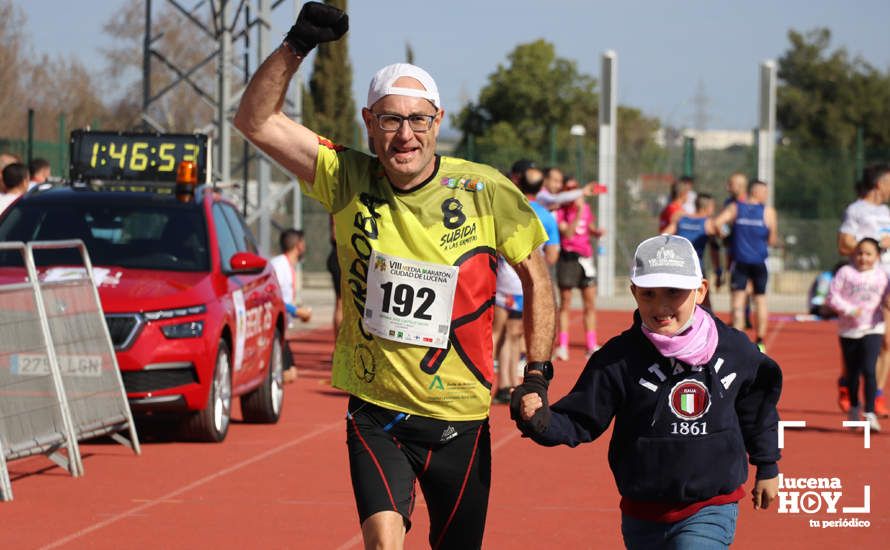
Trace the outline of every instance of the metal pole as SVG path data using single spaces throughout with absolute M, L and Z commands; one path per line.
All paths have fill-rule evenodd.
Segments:
M 142 85 L 143 97 L 142 112 L 147 114 L 151 96 L 151 27 L 152 21 L 151 16 L 152 8 L 152 4 L 151 0 L 145 0 L 145 26 L 143 44 L 143 80 Z M 143 119 L 142 123 L 144 131 L 150 130 L 150 125 Z
M 218 149 L 217 172 L 220 181 L 227 185 L 231 180 L 231 128 L 229 124 L 228 111 L 231 100 L 231 73 L 232 45 L 230 25 L 231 13 L 231 5 L 229 0 L 220 0 L 219 23 L 219 33 L 218 37 L 219 47 L 218 79 L 219 87 L 219 92 L 217 110 Z
M 247 140 L 242 140 L 242 177 L 243 181 L 242 196 L 242 215 L 246 218 L 248 214 L 249 194 L 249 175 L 250 145 Z M 245 32 L 243 37 L 244 45 L 243 61 L 244 67 L 244 85 L 246 87 L 250 79 L 250 66 L 249 62 L 250 42 L 250 32 Z M 245 7 L 245 30 L 250 26 L 250 4 Z
M 598 209 L 599 224 L 605 231 L 597 258 L 599 283 L 598 288 L 598 296 L 613 296 L 615 283 L 616 229 L 616 186 L 617 134 L 617 54 L 610 49 L 601 56 L 601 86 L 599 116 L 598 180 L 606 187 L 606 194 L 599 196 Z
M 27 149 L 26 153 L 27 163 L 29 166 L 33 158 L 34 134 L 34 124 L 35 112 L 33 108 L 29 108 L 27 112 Z
M 298 69 L 290 86 L 291 93 L 291 97 L 294 107 L 294 120 L 302 125 L 302 69 Z M 302 229 L 303 225 L 302 220 L 302 194 L 297 179 L 294 177 L 291 181 L 294 187 L 293 200 L 293 221 L 292 226 L 298 229 Z M 293 20 L 296 20 L 302 6 L 301 0 L 294 0 Z
M 760 66 L 759 114 L 758 149 L 758 165 L 757 178 L 767 183 L 768 195 L 767 205 L 774 205 L 775 183 L 774 179 L 775 167 L 776 113 L 776 75 L 777 67 L 774 60 L 766 60 Z
M 269 199 L 271 194 L 270 189 L 271 167 L 268 161 L 264 157 L 259 157 L 257 167 L 257 207 L 260 213 L 258 224 L 259 244 L 261 254 L 268 255 L 271 251 L 271 210 L 273 206 Z M 259 18 L 257 52 L 258 56 L 257 67 L 271 54 L 270 39 L 270 13 L 268 0 L 258 0 L 258 12 Z
M 68 144 L 66 138 L 66 128 L 65 114 L 60 112 L 58 119 L 58 142 L 59 148 L 58 152 L 59 158 L 59 165 L 58 163 L 59 171 L 58 176 L 63 177 L 67 177 L 68 171 L 68 166 L 66 157 L 66 153 L 68 149 Z

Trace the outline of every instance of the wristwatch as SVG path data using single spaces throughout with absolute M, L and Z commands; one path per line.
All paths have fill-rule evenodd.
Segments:
M 553 366 L 551 361 L 534 361 L 526 363 L 524 375 L 528 376 L 530 371 L 537 371 L 548 381 L 552 379 L 554 374 Z

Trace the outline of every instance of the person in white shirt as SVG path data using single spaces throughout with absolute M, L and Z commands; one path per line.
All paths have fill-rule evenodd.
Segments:
M 281 253 L 269 260 L 276 274 L 283 300 L 288 314 L 295 318 L 299 318 L 303 322 L 308 322 L 311 318 L 312 310 L 308 307 L 299 305 L 299 277 L 297 269 L 298 263 L 305 251 L 305 243 L 303 231 L 294 229 L 287 229 L 280 234 L 279 241 Z M 289 345 L 285 345 L 286 368 L 284 372 L 284 381 L 290 382 L 296 379 L 296 371 Z
M 854 252 L 858 242 L 865 238 L 871 238 L 879 243 L 881 252 L 880 266 L 890 275 L 890 209 L 886 203 L 890 198 L 890 163 L 878 163 L 869 166 L 864 170 L 862 180 L 857 183 L 857 195 L 860 197 L 846 208 L 843 220 L 838 232 L 838 251 L 841 256 L 850 257 Z M 890 353 L 882 349 L 877 364 L 876 372 L 877 386 L 877 395 L 875 403 L 875 411 L 878 416 L 885 417 L 890 416 L 890 411 L 886 404 L 883 391 L 890 366 Z M 845 412 L 849 411 L 850 403 L 845 373 L 842 373 L 839 383 L 838 405 Z
M 553 211 L 560 207 L 574 202 L 583 196 L 590 196 L 594 195 L 594 186 L 593 182 L 587 184 L 587 185 L 569 190 L 565 190 L 565 183 L 571 178 L 565 176 L 559 168 L 549 167 L 543 170 L 544 178 L 542 188 L 535 197 L 536 202 L 547 209 Z
M 5 166 L 2 170 L 2 180 L 6 190 L 0 197 L 0 215 L 17 199 L 27 191 L 27 187 L 29 176 L 27 167 L 23 164 L 18 162 L 14 162 Z

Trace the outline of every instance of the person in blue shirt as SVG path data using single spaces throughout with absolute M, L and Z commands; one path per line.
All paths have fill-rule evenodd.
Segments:
M 692 243 L 698 256 L 700 264 L 704 270 L 705 260 L 704 262 L 705 252 L 712 237 L 718 234 L 718 229 L 711 220 L 715 211 L 715 202 L 712 196 L 706 193 L 702 193 L 695 196 L 695 214 L 688 214 L 684 211 L 680 211 L 675 214 L 670 223 L 665 229 L 664 233 L 675 234 L 684 237 Z M 719 268 L 719 251 L 711 249 L 712 266 L 716 273 Z M 702 303 L 703 308 L 712 311 L 709 292 Z
M 745 330 L 745 313 L 746 287 L 750 281 L 753 287 L 753 299 L 756 310 L 756 341 L 762 352 L 764 350 L 763 340 L 766 334 L 768 316 L 766 296 L 766 288 L 768 276 L 766 261 L 768 254 L 768 246 L 774 246 L 777 242 L 777 216 L 774 208 L 765 204 L 767 199 L 767 183 L 756 179 L 749 184 L 747 200 L 737 200 L 731 203 L 715 218 L 713 223 L 717 227 L 721 227 L 725 224 L 732 224 L 731 255 L 733 259 L 730 269 L 731 305 L 734 327 L 740 330 Z

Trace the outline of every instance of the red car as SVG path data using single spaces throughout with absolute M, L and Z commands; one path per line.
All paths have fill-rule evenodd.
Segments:
M 133 414 L 165 417 L 172 412 L 181 422 L 186 438 L 216 442 L 224 440 L 230 421 L 232 397 L 239 397 L 245 421 L 277 423 L 283 402 L 283 339 L 286 323 L 284 306 L 272 267 L 258 253 L 254 239 L 236 208 L 206 186 L 195 187 L 189 198 L 174 194 L 170 188 L 118 183 L 113 185 L 71 184 L 29 192 L 10 207 L 0 219 L 0 241 L 83 240 L 89 252 L 97 287 Z M 36 259 L 41 278 L 60 278 L 80 263 L 74 250 L 39 251 Z M 0 282 L 21 281 L 20 258 L 0 253 Z

